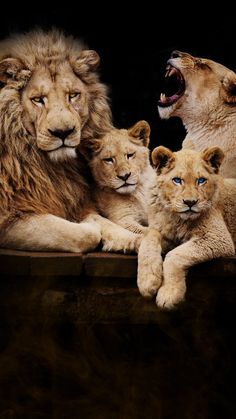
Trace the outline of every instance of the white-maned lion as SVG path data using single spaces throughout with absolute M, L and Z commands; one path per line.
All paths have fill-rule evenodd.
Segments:
M 79 252 L 84 252 L 95 248 L 102 238 L 105 247 L 111 248 L 111 236 L 117 233 L 117 226 L 97 215 L 92 205 L 83 162 L 77 158 L 76 148 L 82 140 L 102 136 L 112 128 L 110 109 L 107 98 L 106 87 L 99 80 L 96 70 L 99 63 L 99 56 L 95 51 L 86 49 L 80 42 L 56 29 L 46 32 L 39 30 L 13 36 L 0 42 L 0 201 L 0 247 L 33 250 L 53 250 Z M 117 236 L 116 247 L 111 250 L 136 249 L 136 236 L 130 234 L 128 238 L 125 228 L 121 236 Z M 106 234 L 108 222 L 110 229 Z
M 151 191 L 149 218 L 149 228 L 141 243 L 138 256 L 138 286 L 142 296 L 151 297 L 157 294 L 156 301 L 158 306 L 162 308 L 171 308 L 184 299 L 186 288 L 185 277 L 189 268 L 194 265 L 215 258 L 235 255 L 236 235 L 236 180 L 223 178 L 218 172 L 221 163 L 223 159 L 223 151 L 218 147 L 211 147 L 202 152 L 195 151 L 190 149 L 183 149 L 177 152 L 173 152 L 161 145 L 152 151 L 152 159 L 157 172 L 156 184 Z
M 201 151 L 210 146 L 219 146 L 223 149 L 225 156 L 221 169 L 221 173 L 226 177 L 236 178 L 236 75 L 233 71 L 218 63 L 208 59 L 194 57 L 187 53 L 178 51 L 174 51 L 167 63 L 165 82 L 163 87 L 163 91 L 158 102 L 158 109 L 160 117 L 164 119 L 168 119 L 172 116 L 180 117 L 186 129 L 187 134 L 183 142 L 183 147 L 189 147 Z
M 150 163 L 149 151 L 148 146 L 150 138 L 150 125 L 144 120 L 138 122 L 129 129 L 118 129 L 114 128 L 101 138 L 92 140 L 88 142 L 84 141 L 82 146 L 92 173 L 95 184 L 93 189 L 93 193 L 99 213 L 116 223 L 133 232 L 143 234 L 147 228 L 147 195 L 152 179 L 155 178 L 155 172 Z

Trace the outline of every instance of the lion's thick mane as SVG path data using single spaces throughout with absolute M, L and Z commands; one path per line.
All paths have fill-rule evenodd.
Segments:
M 39 65 L 47 68 L 53 73 L 62 62 L 69 62 L 77 77 L 82 81 L 88 94 L 88 114 L 81 130 L 81 141 L 85 138 L 100 137 L 111 127 L 111 116 L 107 96 L 106 86 L 100 83 L 95 67 L 90 72 L 90 67 L 93 56 L 85 59 L 83 53 L 85 46 L 70 36 L 66 36 L 58 30 L 54 29 L 48 32 L 38 30 L 19 35 L 15 35 L 0 43 L 0 70 L 2 87 L 0 93 L 0 195 L 1 205 L 0 226 L 2 230 L 24 214 L 43 214 L 50 213 L 72 221 L 80 221 L 89 207 L 89 195 L 84 164 L 81 160 L 67 157 L 61 161 L 51 160 L 48 154 L 38 148 L 35 137 L 26 127 L 23 120 L 22 93 L 35 70 Z M 21 62 L 20 69 L 16 66 Z

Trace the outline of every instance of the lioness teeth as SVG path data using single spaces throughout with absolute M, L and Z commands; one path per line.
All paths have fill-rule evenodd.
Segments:
M 168 73 L 169 77 L 173 74 L 175 73 L 175 69 L 173 68 L 172 67 L 169 71 L 169 75 Z
M 161 93 L 160 96 L 160 101 L 162 102 L 166 102 L 166 97 L 165 93 Z

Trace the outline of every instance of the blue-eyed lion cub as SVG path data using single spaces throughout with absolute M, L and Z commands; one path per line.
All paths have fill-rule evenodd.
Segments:
M 95 183 L 93 192 L 99 213 L 114 222 L 135 233 L 143 234 L 147 227 L 147 193 L 150 185 L 155 176 L 155 172 L 150 163 L 148 144 L 149 146 L 150 128 L 148 123 L 142 120 L 138 122 L 129 129 L 118 129 L 114 128 L 101 139 L 95 139 L 85 143 L 84 152 L 88 161 Z
M 175 153 L 161 145 L 152 151 L 152 160 L 157 173 L 156 184 L 151 188 L 149 214 L 149 228 L 140 245 L 138 256 L 138 285 L 141 295 L 148 297 L 156 296 L 156 304 L 162 308 L 171 308 L 184 299 L 186 288 L 185 276 L 190 266 L 215 258 L 235 255 L 236 233 L 236 179 L 224 179 L 218 172 L 224 156 L 223 151 L 218 147 L 211 147 L 201 152 L 185 148 Z

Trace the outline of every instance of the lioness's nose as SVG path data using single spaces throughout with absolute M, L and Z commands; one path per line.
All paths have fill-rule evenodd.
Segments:
M 117 175 L 118 178 L 125 181 L 128 179 L 131 174 L 131 172 L 127 173 L 123 174 L 125 175 Z
M 190 58 L 190 54 L 177 50 L 174 50 L 171 54 L 171 58 L 180 58 L 189 56 Z
M 59 129 L 53 130 L 48 129 L 49 133 L 54 136 L 61 139 L 61 140 L 65 140 L 74 130 L 74 128 L 70 129 L 64 130 Z

